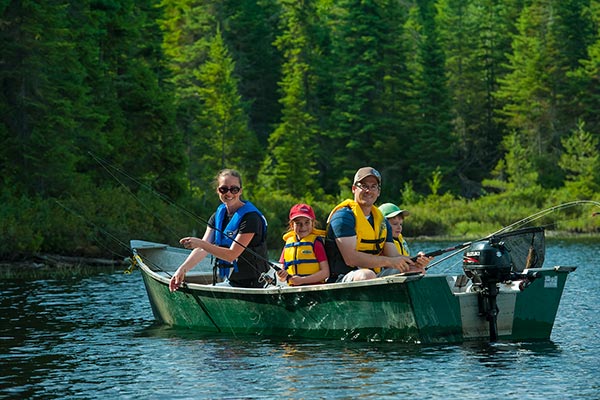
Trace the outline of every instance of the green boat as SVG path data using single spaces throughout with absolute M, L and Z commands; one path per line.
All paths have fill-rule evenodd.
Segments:
M 238 288 L 213 285 L 212 267 L 207 260 L 187 274 L 185 285 L 176 292 L 169 292 L 170 276 L 189 254 L 189 250 L 138 240 L 131 241 L 134 264 L 140 267 L 154 317 L 161 323 L 209 333 L 236 335 L 257 335 L 269 337 L 290 338 L 412 342 L 421 344 L 490 340 L 526 341 L 549 340 L 567 277 L 576 267 L 559 266 L 543 268 L 543 228 L 528 228 L 519 232 L 489 237 L 484 240 L 453 247 L 463 251 L 463 274 L 451 275 L 436 274 L 394 275 L 366 281 L 290 287 L 276 281 L 275 274 L 265 276 L 265 288 Z M 440 254 L 449 250 L 445 249 L 433 253 Z

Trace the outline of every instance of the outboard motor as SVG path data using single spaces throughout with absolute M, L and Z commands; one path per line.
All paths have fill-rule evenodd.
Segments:
M 496 299 L 498 292 L 498 284 L 511 279 L 512 264 L 510 255 L 503 242 L 493 238 L 473 243 L 463 254 L 463 269 L 465 273 L 472 281 L 475 287 L 479 287 L 479 297 L 478 299 L 480 315 L 485 317 L 489 321 L 490 341 L 496 341 L 498 337 L 497 326 L 497 320 L 498 310 Z

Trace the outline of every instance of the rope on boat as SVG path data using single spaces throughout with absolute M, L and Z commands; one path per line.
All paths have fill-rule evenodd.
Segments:
M 122 273 L 127 274 L 131 274 L 135 268 L 137 265 L 138 267 L 137 260 L 135 257 L 129 257 L 128 260 L 130 262 L 130 266 Z

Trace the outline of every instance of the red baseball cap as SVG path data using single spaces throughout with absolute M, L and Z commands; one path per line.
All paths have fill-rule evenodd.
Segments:
M 305 217 L 314 220 L 316 219 L 315 214 L 311 206 L 301 203 L 295 205 L 290 209 L 289 216 L 290 221 L 298 217 Z

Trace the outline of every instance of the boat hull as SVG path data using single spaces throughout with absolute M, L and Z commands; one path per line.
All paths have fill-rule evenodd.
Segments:
M 480 294 L 469 286 L 458 286 L 456 276 L 434 275 L 391 276 L 368 281 L 298 287 L 273 286 L 263 289 L 236 288 L 189 283 L 174 293 L 168 289 L 169 274 L 152 268 L 144 262 L 143 249 L 137 249 L 134 253 L 142 274 L 154 316 L 159 322 L 178 327 L 184 327 L 208 333 L 239 335 L 260 335 L 269 337 L 431 343 L 449 343 L 470 340 L 490 340 L 489 323 L 479 310 Z M 549 340 L 566 279 L 574 267 L 556 267 L 534 271 L 538 277 L 522 291 L 519 287 L 519 281 L 501 285 L 497 300 L 499 310 L 497 320 L 498 338 L 502 340 Z

